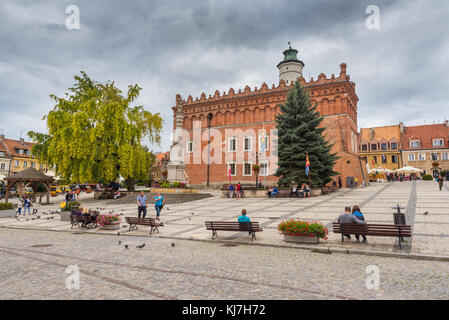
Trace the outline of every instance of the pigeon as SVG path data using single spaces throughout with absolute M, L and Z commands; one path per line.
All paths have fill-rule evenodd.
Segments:
M 145 246 L 145 243 L 144 243 L 141 245 L 135 247 L 141 249 Z
M 39 219 L 42 217 L 38 216 L 35 218 Z
M 120 216 L 123 216 L 123 213 L 120 213 Z
M 35 220 L 35 218 L 30 219 L 33 220 Z
M 174 247 L 175 247 L 175 243 L 171 243 L 171 246 Z
M 128 245 L 125 245 L 125 249 L 128 249 Z
M 423 213 L 424 215 L 428 215 L 428 211 L 427 211 Z
M 194 212 L 191 212 L 191 215 L 194 215 Z
M 167 210 L 170 210 L 169 207 L 166 207 Z
M 127 225 L 123 225 L 122 228 L 127 228 Z
M 120 246 L 122 242 L 120 241 L 118 241 L 118 243 Z
M 118 232 L 117 235 L 120 236 L 120 232 Z
M 188 218 L 188 220 L 191 220 L 191 218 Z

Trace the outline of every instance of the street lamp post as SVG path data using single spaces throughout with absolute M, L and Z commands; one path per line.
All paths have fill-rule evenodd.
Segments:
M 213 115 L 214 114 L 210 113 L 207 115 L 208 125 L 208 154 L 207 171 L 207 187 L 209 187 L 210 171 L 210 131 L 211 121 L 213 117 Z

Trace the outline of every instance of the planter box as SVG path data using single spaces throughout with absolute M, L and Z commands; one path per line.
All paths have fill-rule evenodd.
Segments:
M 170 193 L 171 194 L 175 193 L 180 194 L 189 194 L 198 193 L 198 190 L 196 189 L 184 188 L 165 188 L 151 187 L 150 190 L 151 194 L 152 193 L 160 192 L 162 194 L 166 193 L 166 194 Z
M 60 221 L 70 221 L 70 219 L 71 211 L 65 211 L 67 212 L 62 211 L 60 215 Z
M 288 235 L 284 234 L 284 241 L 289 242 L 303 243 L 312 244 L 318 244 L 319 242 L 319 237 L 317 236 L 309 237 L 311 236 L 300 236 Z
M 16 213 L 16 209 L 7 209 L 5 210 L 0 210 L 0 218 L 7 218 L 14 217 Z
M 120 222 L 119 222 L 112 224 L 108 225 L 100 226 L 100 229 L 105 230 L 115 230 L 120 229 Z

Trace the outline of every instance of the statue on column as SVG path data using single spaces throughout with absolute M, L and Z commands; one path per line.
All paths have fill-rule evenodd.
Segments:
M 170 148 L 170 161 L 167 166 L 168 170 L 168 177 L 169 182 L 184 182 L 184 175 L 185 169 L 184 160 L 182 135 L 183 129 L 183 107 L 181 95 L 177 94 L 176 97 L 176 110 L 174 113 L 175 121 L 175 125 L 172 136 L 172 144 Z

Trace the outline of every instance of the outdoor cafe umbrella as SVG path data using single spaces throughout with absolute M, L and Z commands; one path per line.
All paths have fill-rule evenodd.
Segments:
M 400 173 L 419 173 L 423 170 L 414 167 L 408 166 L 406 166 L 396 170 L 395 172 Z
M 370 170 L 369 173 L 387 173 L 387 174 L 392 172 L 391 170 L 384 168 L 374 168 Z

